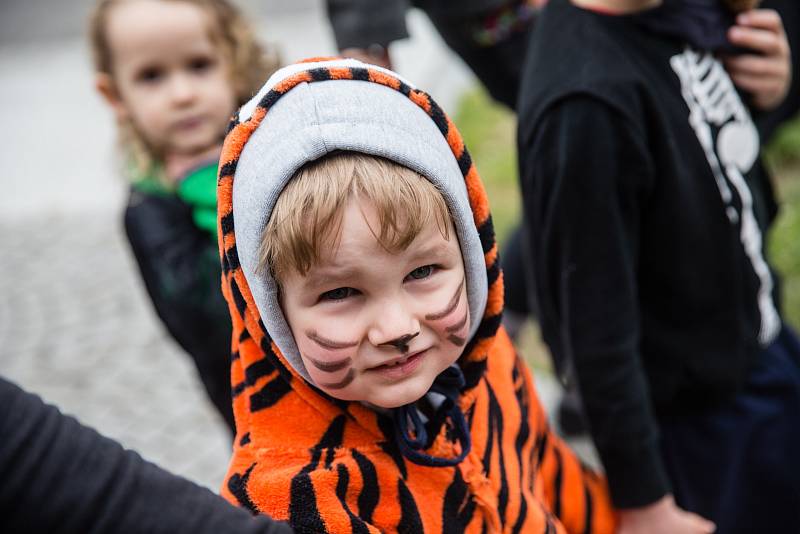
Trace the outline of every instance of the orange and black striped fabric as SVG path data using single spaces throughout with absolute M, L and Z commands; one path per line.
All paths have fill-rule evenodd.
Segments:
M 345 67 L 317 59 L 311 68 L 288 76 L 264 95 L 254 113 L 245 121 L 233 120 L 224 145 L 218 181 L 219 229 L 224 291 L 233 320 L 232 375 L 237 437 L 222 493 L 231 502 L 291 523 L 297 532 L 398 532 L 431 533 L 448 532 L 601 533 L 614 531 L 615 521 L 604 480 L 584 466 L 551 430 L 533 387 L 532 374 L 518 356 L 500 324 L 503 301 L 502 277 L 486 194 L 475 167 L 455 126 L 427 94 L 414 88 L 384 70 L 365 65 Z M 455 467 L 422 466 L 405 459 L 396 444 L 392 419 L 359 403 L 334 400 L 309 384 L 288 364 L 265 328 L 238 260 L 232 204 L 233 182 L 239 157 L 249 138 L 277 100 L 298 84 L 340 79 L 360 80 L 393 88 L 427 112 L 449 144 L 463 174 L 484 253 L 489 286 L 488 304 L 478 330 L 458 361 L 466 380 L 459 403 L 471 427 L 472 451 Z M 445 424 L 426 453 L 435 456 L 453 456 L 455 441 Z

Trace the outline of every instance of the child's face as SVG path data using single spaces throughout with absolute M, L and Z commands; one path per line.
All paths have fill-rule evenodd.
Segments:
M 421 232 L 407 249 L 395 254 L 383 249 L 369 228 L 379 228 L 378 218 L 371 204 L 351 198 L 344 211 L 339 246 L 334 251 L 329 249 L 304 277 L 295 271 L 282 279 L 282 307 L 297 343 L 304 364 L 316 386 L 337 399 L 363 401 L 384 408 L 391 408 L 414 402 L 426 394 L 436 376 L 457 360 L 465 344 L 470 322 L 462 255 L 451 224 L 448 241 L 444 238 L 435 224 L 430 225 Z
M 220 143 L 226 124 L 236 105 L 228 60 L 209 35 L 210 16 L 198 6 L 183 2 L 148 0 L 133 0 L 116 5 L 108 14 L 107 31 L 113 67 L 113 93 L 109 99 L 119 117 L 131 121 L 150 146 L 163 155 L 195 156 Z

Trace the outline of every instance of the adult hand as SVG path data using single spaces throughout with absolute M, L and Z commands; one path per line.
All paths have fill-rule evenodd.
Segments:
M 716 528 L 714 523 L 696 514 L 683 510 L 676 505 L 672 496 L 668 494 L 653 504 L 639 508 L 620 510 L 619 515 L 619 525 L 617 534 L 709 534 L 715 532 Z
M 753 105 L 760 110 L 770 110 L 781 104 L 788 92 L 791 82 L 792 71 L 791 62 L 791 52 L 780 15 L 772 9 L 756 9 L 738 14 L 736 24 L 729 29 L 728 38 L 732 44 L 752 50 L 754 52 L 725 58 L 724 63 L 731 78 L 738 87 L 750 93 Z

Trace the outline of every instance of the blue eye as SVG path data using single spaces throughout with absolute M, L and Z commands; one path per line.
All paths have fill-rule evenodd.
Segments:
M 342 287 L 331 290 L 325 292 L 320 295 L 320 300 L 323 301 L 327 300 L 330 301 L 335 301 L 342 300 L 351 296 L 355 295 L 356 291 L 352 288 L 346 287 Z
M 418 280 L 427 278 L 433 274 L 434 270 L 434 265 L 426 265 L 425 266 L 419 267 L 410 272 L 408 276 L 413 279 Z

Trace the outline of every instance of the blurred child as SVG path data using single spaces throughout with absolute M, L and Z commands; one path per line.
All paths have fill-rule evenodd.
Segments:
M 539 19 L 521 92 L 519 150 L 524 203 L 542 333 L 551 350 L 573 361 L 591 432 L 608 476 L 613 502 L 620 510 L 620 533 L 721 532 L 791 532 L 800 520 L 800 463 L 796 452 L 800 446 L 800 344 L 795 333 L 781 321 L 777 279 L 765 257 L 765 234 L 777 211 L 769 179 L 759 156 L 759 136 L 750 113 L 776 107 L 786 95 L 790 77 L 789 49 L 779 14 L 771 10 L 749 9 L 737 15 L 716 0 L 551 0 Z
M 254 99 L 241 108 L 223 149 L 219 186 L 223 289 L 232 313 L 236 358 L 232 367 L 237 436 L 223 494 L 235 503 L 289 522 L 299 532 L 611 532 L 615 526 L 603 480 L 584 467 L 549 428 L 528 371 L 500 325 L 504 293 L 485 191 L 456 128 L 430 97 L 387 70 L 352 60 L 316 60 L 287 67 L 274 75 Z
M 259 81 L 274 69 L 274 61 L 266 56 L 236 8 L 226 0 L 99 0 L 90 21 L 90 35 L 96 73 L 96 87 L 116 114 L 126 166 L 125 173 L 132 183 L 125 215 L 125 229 L 147 290 L 157 312 L 172 336 L 193 358 L 209 396 L 232 430 L 234 425 L 230 403 L 230 327 L 227 309 L 219 289 L 220 269 L 216 241 L 216 172 L 224 130 L 234 109 L 253 95 Z

